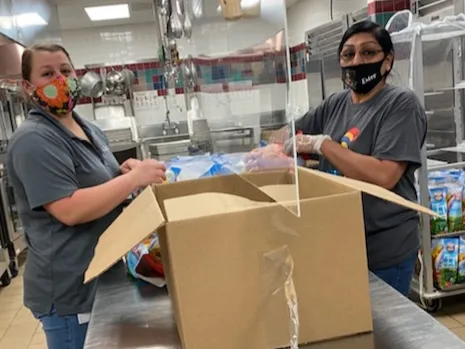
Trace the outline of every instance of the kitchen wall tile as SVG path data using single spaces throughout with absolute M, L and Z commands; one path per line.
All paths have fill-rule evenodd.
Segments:
M 272 53 L 263 55 L 257 54 L 245 56 L 233 55 L 211 59 L 204 57 L 193 57 L 199 79 L 195 89 L 203 100 L 202 107 L 207 115 L 214 119 L 220 119 L 241 114 L 265 112 L 285 108 L 286 103 L 287 59 L 282 53 Z M 86 66 L 95 65 L 104 65 L 111 69 L 121 70 L 123 64 L 134 72 L 137 80 L 133 88 L 134 92 L 154 91 L 159 98 L 169 95 L 160 62 L 156 58 L 158 54 L 158 45 L 152 25 L 134 25 L 62 31 L 58 36 L 49 34 L 48 40 L 64 45 L 70 53 L 79 77 L 87 71 Z M 305 69 L 306 48 L 303 43 L 291 48 L 292 81 L 298 82 L 306 78 Z M 136 117 L 139 123 L 162 122 L 166 116 L 166 108 L 162 102 L 160 107 L 135 110 Z M 174 119 L 178 118 L 185 119 L 185 112 L 182 75 L 176 83 L 173 93 L 180 108 L 171 112 Z M 204 43 L 183 44 L 179 48 L 183 56 L 207 51 Z M 93 119 L 91 99 L 87 97 L 81 99 L 77 110 L 84 118 Z M 252 97 L 246 97 L 247 103 L 238 103 L 238 96 L 245 97 L 245 89 Z M 42 42 L 48 38 L 36 39 Z M 91 69 L 97 73 L 99 69 Z M 226 52 L 229 47 L 224 47 Z M 223 38 L 227 41 L 231 38 Z

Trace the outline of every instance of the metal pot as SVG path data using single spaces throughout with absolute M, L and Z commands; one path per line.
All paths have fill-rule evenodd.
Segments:
M 106 87 L 106 91 L 108 94 L 112 94 L 118 96 L 120 96 L 126 93 L 127 89 L 127 87 L 126 82 L 124 77 L 120 72 L 113 70 L 108 73 L 107 72 L 105 83 Z
M 134 72 L 129 69 L 125 68 L 121 71 L 121 72 L 128 87 L 133 85 L 134 84 L 136 79 L 135 76 Z
M 88 97 L 97 98 L 102 97 L 104 90 L 103 82 L 100 75 L 92 71 L 87 71 L 82 77 L 80 81 L 81 85 L 81 90 L 83 95 Z

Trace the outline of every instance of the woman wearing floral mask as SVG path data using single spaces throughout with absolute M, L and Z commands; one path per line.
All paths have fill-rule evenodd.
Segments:
M 22 73 L 24 90 L 34 107 L 13 136 L 9 145 L 7 160 L 7 171 L 16 196 L 19 213 L 25 228 L 25 236 L 29 247 L 24 277 L 24 303 L 42 323 L 49 349 L 82 349 L 96 288 L 95 282 L 83 286 L 84 273 L 92 258 L 99 237 L 121 212 L 123 203 L 129 195 L 139 188 L 155 183 L 160 183 L 166 178 L 164 165 L 154 160 L 141 161 L 130 159 L 120 166 L 109 149 L 107 140 L 102 131 L 73 112 L 80 95 L 80 87 L 68 53 L 63 47 L 56 45 L 39 45 L 25 51 L 22 58 Z
M 370 21 L 362 21 L 349 28 L 343 37 L 338 50 L 343 82 L 350 89 L 332 95 L 316 108 L 296 121 L 296 135 L 297 153 L 303 157 L 319 155 L 319 170 L 381 186 L 411 201 L 417 201 L 414 172 L 421 166 L 421 149 L 426 139 L 427 121 L 425 111 L 412 91 L 387 84 L 386 79 L 393 67 L 394 59 L 393 44 L 389 33 L 377 24 Z M 363 203 L 369 269 L 404 295 L 408 294 L 420 243 L 418 213 L 402 207 L 364 194 Z M 268 164 L 260 154 L 267 151 L 258 150 L 251 156 L 253 164 Z M 287 154 L 293 154 L 292 142 L 288 141 L 284 148 Z

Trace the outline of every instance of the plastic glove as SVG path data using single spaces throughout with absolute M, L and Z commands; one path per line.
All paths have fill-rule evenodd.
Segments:
M 296 145 L 297 149 L 296 150 L 298 154 L 316 154 L 321 155 L 321 146 L 325 140 L 331 140 L 331 137 L 327 135 L 311 135 L 297 134 L 296 137 Z M 291 138 L 285 142 L 284 146 L 284 150 L 286 154 L 293 154 L 293 147 L 294 143 L 292 138 Z
M 277 144 L 274 144 L 261 148 L 256 149 L 249 153 L 245 158 L 245 167 L 247 171 L 253 171 L 270 170 L 288 168 L 293 168 L 294 164 L 293 159 L 289 157 L 284 153 L 284 149 L 282 145 Z

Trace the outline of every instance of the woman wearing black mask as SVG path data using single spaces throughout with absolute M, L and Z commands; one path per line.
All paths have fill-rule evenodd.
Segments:
M 427 122 L 425 111 L 412 91 L 387 84 L 385 79 L 392 70 L 394 59 L 393 43 L 387 31 L 371 21 L 355 23 L 344 35 L 338 50 L 343 82 L 349 87 L 346 91 L 332 95 L 319 106 L 296 121 L 297 154 L 319 154 L 319 170 L 379 185 L 415 202 L 417 197 L 414 185 L 414 173 L 421 165 L 420 153 L 426 137 Z M 369 269 L 404 295 L 408 294 L 420 243 L 418 213 L 394 204 L 364 194 L 363 202 Z M 287 146 L 290 155 L 293 148 Z

